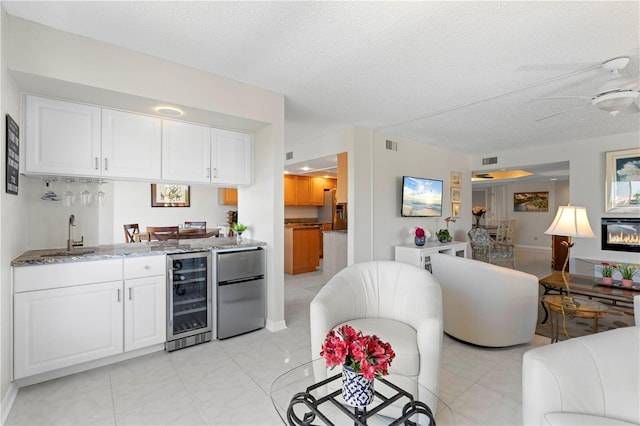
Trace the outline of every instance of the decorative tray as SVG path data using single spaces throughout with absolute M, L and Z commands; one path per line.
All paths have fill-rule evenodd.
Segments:
M 596 278 L 595 281 L 596 284 L 601 286 L 634 291 L 640 291 L 640 283 L 634 283 L 631 287 L 623 286 L 621 282 L 619 281 L 614 281 L 613 284 L 604 284 L 600 278 Z

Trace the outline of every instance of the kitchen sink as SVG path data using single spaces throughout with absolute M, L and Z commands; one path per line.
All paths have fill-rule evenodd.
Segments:
M 39 256 L 41 257 L 61 257 L 74 256 L 90 254 L 97 252 L 93 249 L 76 249 L 78 250 L 66 251 L 59 251 L 50 253 L 46 253 Z

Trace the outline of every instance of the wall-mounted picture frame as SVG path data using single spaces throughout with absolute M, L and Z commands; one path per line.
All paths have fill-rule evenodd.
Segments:
M 605 159 L 605 211 L 608 213 L 640 213 L 640 148 L 634 148 L 625 150 L 606 152 Z
M 514 212 L 549 212 L 549 191 L 540 192 L 516 192 L 513 194 L 514 204 Z
M 6 114 L 6 178 L 6 193 L 14 195 L 18 195 L 19 179 L 19 127 L 9 114 Z
M 190 186 L 186 185 L 166 184 L 151 184 L 151 207 L 190 207 Z
M 453 187 L 451 189 L 451 202 L 454 203 L 460 203 L 461 201 L 461 188 L 457 188 Z
M 452 218 L 457 219 L 461 217 L 461 204 L 459 203 L 452 203 Z
M 451 172 L 450 173 L 450 183 L 451 187 L 460 187 L 461 185 L 461 172 L 453 171 Z

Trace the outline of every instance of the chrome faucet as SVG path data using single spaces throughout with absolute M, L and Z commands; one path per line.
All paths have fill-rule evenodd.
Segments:
M 72 251 L 74 247 L 79 247 L 83 246 L 83 236 L 82 236 L 80 241 L 76 241 L 72 239 L 72 226 L 76 226 L 75 221 L 75 217 L 74 215 L 70 215 L 69 220 L 68 230 L 67 251 Z

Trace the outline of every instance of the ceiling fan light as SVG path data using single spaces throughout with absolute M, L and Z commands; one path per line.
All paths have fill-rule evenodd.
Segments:
M 635 100 L 639 97 L 640 93 L 636 91 L 627 91 L 611 93 L 600 96 L 593 99 L 592 102 L 598 109 L 612 113 L 617 113 L 632 105 Z

